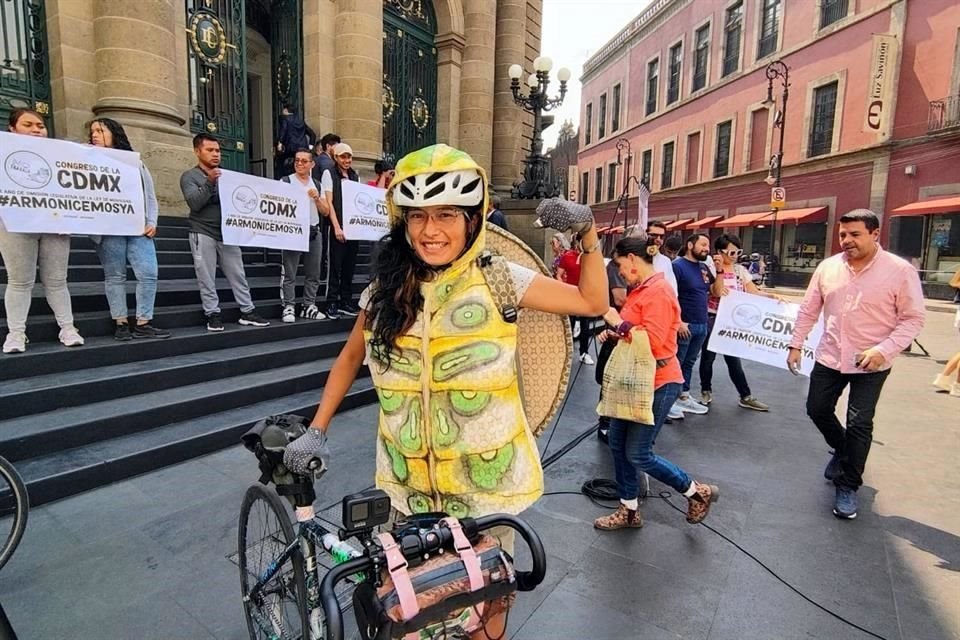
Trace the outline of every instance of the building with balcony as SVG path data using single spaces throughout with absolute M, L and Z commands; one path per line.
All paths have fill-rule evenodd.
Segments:
M 777 254 L 784 283 L 804 284 L 820 260 L 837 250 L 836 222 L 845 211 L 865 206 L 883 216 L 883 245 L 914 261 L 929 282 L 946 281 L 960 262 L 960 6 L 954 0 L 656 0 L 584 65 L 578 164 L 580 197 L 593 206 L 604 226 L 622 227 L 622 216 L 614 221 L 619 206 L 634 216 L 638 179 L 651 187 L 650 218 L 665 220 L 673 231 L 737 232 L 748 251 Z M 780 124 L 783 129 L 781 177 L 787 202 L 772 215 L 770 200 L 780 142 Z M 789 67 L 789 94 L 784 106 L 782 81 L 774 78 L 769 96 L 766 67 L 777 59 Z

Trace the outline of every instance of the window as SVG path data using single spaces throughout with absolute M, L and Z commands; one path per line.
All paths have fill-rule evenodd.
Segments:
M 700 173 L 700 150 L 701 146 L 700 141 L 701 135 L 699 131 L 688 135 L 687 140 L 686 169 L 686 183 L 691 184 L 699 181 Z
M 659 60 L 656 59 L 649 62 L 647 68 L 647 92 L 646 107 L 645 114 L 649 115 L 655 112 L 657 108 L 657 100 L 659 65 Z
M 847 16 L 848 12 L 848 0 L 821 0 L 820 19 L 820 28 L 822 29 L 838 21 Z
M 670 104 L 677 101 L 680 95 L 681 74 L 682 62 L 682 44 L 678 43 L 669 49 L 669 66 L 668 89 L 666 103 Z
M 703 88 L 706 86 L 708 68 L 709 64 L 710 34 L 710 26 L 707 25 L 697 30 L 695 34 L 694 71 L 692 90 L 694 92 Z
M 592 103 L 586 105 L 584 144 L 589 145 L 591 141 L 592 121 Z
M 645 184 L 649 189 L 651 185 L 652 161 L 652 150 L 649 149 L 644 151 L 642 155 L 641 174 L 641 182 Z
M 674 149 L 674 142 L 669 142 L 663 145 L 662 156 L 661 189 L 667 189 L 672 187 L 673 177 Z
M 603 191 L 602 189 L 603 185 L 603 171 L 602 167 L 595 168 L 594 200 L 594 203 L 598 203 L 601 202 L 602 195 Z
M 606 123 L 607 95 L 603 94 L 600 98 L 599 104 L 598 123 L 598 140 L 603 139 L 606 133 L 605 127 Z
M 616 190 L 617 184 L 617 163 L 610 163 L 608 167 L 608 181 L 607 200 L 610 201 L 614 200 L 617 196 Z
M 816 88 L 814 93 L 813 118 L 808 147 L 808 156 L 813 157 L 830 153 L 832 148 L 835 115 L 838 86 L 838 82 L 835 81 L 829 84 Z
M 775 52 L 777 48 L 777 44 L 779 31 L 780 13 L 780 8 L 781 4 L 780 0 L 763 0 L 761 19 L 760 35 L 757 58 L 761 59 Z
M 751 125 L 750 129 L 751 135 L 748 165 L 748 170 L 752 171 L 761 169 L 768 165 L 769 160 L 766 156 L 766 141 L 768 130 L 769 110 L 764 108 L 755 110 L 751 114 Z
M 579 200 L 580 204 L 587 204 L 587 200 L 589 191 L 589 172 L 583 172 L 581 176 L 581 182 Z
M 739 68 L 739 60 L 742 30 L 743 3 L 739 2 L 726 10 L 724 50 L 722 77 L 732 74 Z
M 613 97 L 611 121 L 611 132 L 615 132 L 619 130 L 620 126 L 621 88 L 621 84 L 616 84 L 613 89 Z
M 714 167 L 714 178 L 727 176 L 729 172 L 731 141 L 732 123 L 730 120 L 717 125 L 716 134 L 716 151 Z

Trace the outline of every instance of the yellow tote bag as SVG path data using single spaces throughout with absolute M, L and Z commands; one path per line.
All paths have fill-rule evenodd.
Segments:
M 647 332 L 635 327 L 631 332 L 631 342 L 620 339 L 611 354 L 604 370 L 600 403 L 597 408 L 597 413 L 602 416 L 628 420 L 647 425 L 654 425 L 654 418 L 652 408 L 655 390 L 654 379 L 657 364 L 651 349 Z

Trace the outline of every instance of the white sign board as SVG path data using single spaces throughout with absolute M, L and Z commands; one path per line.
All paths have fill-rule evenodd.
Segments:
M 223 169 L 217 183 L 222 212 L 221 227 L 224 243 L 228 245 L 269 248 L 305 252 L 309 250 L 310 213 L 309 201 L 303 189 L 291 184 Z
M 782 303 L 772 299 L 743 292 L 732 291 L 721 299 L 714 328 L 709 338 L 708 348 L 715 353 L 730 355 L 785 369 L 789 346 L 800 305 L 792 303 Z M 823 333 L 822 317 L 813 327 L 804 345 L 800 372 L 808 377 L 814 366 L 814 353 Z
M 381 188 L 347 180 L 343 180 L 341 184 L 342 192 L 342 212 L 338 212 L 341 217 L 340 224 L 347 240 L 361 240 L 378 241 L 389 232 L 389 222 L 385 199 L 386 190 Z
M 9 232 L 36 233 L 114 235 L 136 236 L 144 234 L 145 220 L 144 192 L 140 173 L 140 157 L 138 153 L 105 148 L 46 138 L 0 132 L 0 218 Z

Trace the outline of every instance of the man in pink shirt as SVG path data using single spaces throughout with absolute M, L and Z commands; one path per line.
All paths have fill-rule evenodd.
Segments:
M 787 360 L 789 370 L 798 373 L 804 341 L 822 311 L 824 319 L 824 333 L 816 351 L 816 361 L 810 380 L 806 411 L 834 452 L 823 474 L 836 485 L 834 516 L 851 520 L 857 516 L 857 495 L 872 441 L 873 419 L 877 403 L 894 358 L 911 343 L 923 328 L 925 312 L 922 290 L 917 271 L 907 262 L 879 247 L 879 219 L 871 210 L 856 209 L 840 217 L 839 238 L 843 252 L 823 261 L 818 267 L 806 292 L 795 326 Z M 845 429 L 836 416 L 836 403 L 848 384 L 850 389 Z

